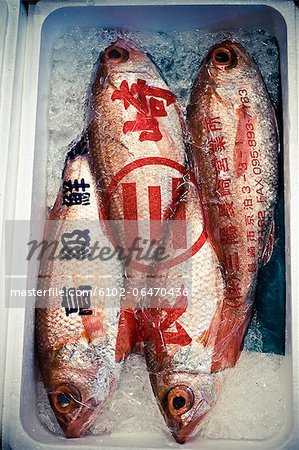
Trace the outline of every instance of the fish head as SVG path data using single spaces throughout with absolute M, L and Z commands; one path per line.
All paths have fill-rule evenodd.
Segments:
M 200 373 L 194 374 L 185 372 L 162 372 L 150 376 L 153 389 L 157 398 L 159 407 L 172 434 L 178 443 L 183 443 L 195 435 L 204 424 L 209 412 L 215 403 L 218 395 L 220 383 L 217 374 Z
M 95 94 L 103 88 L 108 82 L 113 85 L 117 83 L 124 74 L 142 74 L 154 71 L 156 70 L 149 56 L 143 51 L 137 47 L 130 41 L 119 38 L 101 53 L 98 66 L 92 85 L 92 93 Z
M 109 365 L 94 358 L 94 352 L 83 352 L 77 349 L 73 351 L 72 358 L 65 360 L 66 352 L 60 352 L 59 357 L 54 361 L 50 370 L 47 385 L 47 390 L 50 403 L 58 422 L 66 437 L 76 438 L 85 435 L 101 413 L 115 387 L 115 372 L 109 369 Z
M 244 77 L 252 78 L 252 68 L 255 73 L 256 67 L 252 59 L 241 44 L 227 40 L 212 46 L 204 62 L 202 68 L 202 72 L 201 76 L 206 80 L 204 81 L 221 86 L 228 86 L 227 82 L 235 80 L 236 83 L 238 79 L 244 80 Z

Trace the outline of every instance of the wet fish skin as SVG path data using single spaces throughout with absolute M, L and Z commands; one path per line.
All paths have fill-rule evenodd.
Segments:
M 109 198 L 109 188 L 115 177 L 122 169 L 130 164 L 137 168 L 141 159 L 148 158 L 167 158 L 184 166 L 184 141 L 185 135 L 184 122 L 178 103 L 166 84 L 149 56 L 130 41 L 119 39 L 104 50 L 93 81 L 87 110 L 86 127 L 88 137 L 90 154 L 94 162 L 93 170 L 100 193 L 99 200 L 103 207 L 108 204 L 109 218 L 122 220 L 125 214 L 124 210 L 121 183 L 113 188 L 113 196 Z M 135 183 L 138 194 L 138 220 L 149 219 L 148 186 L 155 186 L 160 185 L 162 190 L 162 214 L 167 210 L 172 201 L 171 177 L 177 175 L 176 171 L 158 164 L 141 167 L 127 175 L 120 182 Z M 128 96 L 133 93 L 129 100 L 125 100 L 121 95 L 125 90 Z M 130 125 L 136 122 L 133 128 L 129 131 Z M 152 123 L 157 124 L 151 130 Z M 160 113 L 155 107 L 160 108 Z
M 225 272 L 226 290 L 226 298 L 222 310 L 214 317 L 214 322 L 220 321 L 221 325 L 219 329 L 213 357 L 213 372 L 234 366 L 240 354 L 242 342 L 251 316 L 256 280 L 259 267 L 270 258 L 274 242 L 274 223 L 273 219 L 278 187 L 278 161 L 279 141 L 275 113 L 265 86 L 258 68 L 246 51 L 240 44 L 230 41 L 225 41 L 211 48 L 199 71 L 191 92 L 189 105 L 187 111 L 187 123 L 191 137 L 193 154 L 196 162 L 198 179 L 201 185 L 207 229 Z
M 91 341 L 79 315 L 66 319 L 65 310 L 52 308 L 50 312 L 45 309 L 37 309 L 36 316 L 36 332 L 37 336 L 36 343 L 43 381 L 48 393 L 50 403 L 58 422 L 66 437 L 81 437 L 87 433 L 103 409 L 104 405 L 115 390 L 118 376 L 116 372 L 115 364 L 107 360 L 103 347 L 103 343 L 95 339 Z M 59 406 L 62 401 L 66 401 L 66 407 Z M 103 317 L 93 319 L 102 323 Z
M 150 380 L 157 399 L 158 405 L 173 436 L 178 443 L 183 444 L 197 434 L 205 424 L 213 407 L 217 400 L 221 387 L 221 380 L 217 374 L 182 372 L 173 370 L 164 372 L 150 374 Z
M 43 381 L 48 393 L 49 399 L 59 424 L 67 437 L 79 437 L 87 433 L 111 397 L 116 387 L 121 368 L 121 361 L 116 363 L 116 342 L 118 334 L 120 307 L 119 298 L 91 298 L 92 315 L 66 314 L 66 310 L 61 307 L 62 298 L 44 296 L 37 305 L 35 321 L 36 350 Z M 46 226 L 45 237 L 48 241 L 59 240 L 64 232 L 70 232 L 75 226 L 89 229 L 92 242 L 98 238 L 102 244 L 106 245 L 100 232 L 101 226 L 98 216 L 96 189 L 90 167 L 90 162 L 87 155 L 73 154 L 67 160 L 63 177 L 64 181 L 84 178 L 89 185 L 90 205 L 75 205 L 67 207 L 63 203 L 63 186 L 60 190 Z M 83 261 L 63 259 L 54 260 L 48 259 L 42 260 L 38 283 L 39 289 L 57 288 L 62 290 L 65 286 L 92 285 L 94 280 L 100 284 L 100 278 L 111 274 L 113 286 L 120 284 L 121 276 L 121 266 L 114 260 L 105 265 L 96 261 Z
M 135 238 L 150 239 L 148 225 L 151 218 L 150 205 L 156 202 L 158 212 L 154 219 L 158 221 L 169 213 L 180 192 L 173 190 L 172 179 L 178 177 L 178 171 L 172 167 L 172 162 L 184 168 L 185 156 L 185 124 L 182 113 L 174 95 L 170 90 L 150 57 L 130 41 L 119 38 L 102 52 L 92 85 L 88 103 L 85 127 L 90 156 L 93 162 L 93 171 L 97 186 L 99 203 L 102 216 L 110 221 L 107 226 L 114 245 L 126 249 L 130 248 Z M 124 272 L 126 276 L 126 292 L 131 291 L 134 286 L 144 286 L 146 275 L 126 265 Z M 121 322 L 133 330 L 132 308 L 136 303 L 136 299 L 128 296 L 122 303 L 127 306 L 122 312 Z M 150 187 L 154 193 L 155 198 L 148 199 Z
M 125 134 L 124 125 L 136 118 L 136 109 L 129 105 L 126 109 L 120 99 L 112 99 L 120 89 L 123 82 L 127 82 L 129 88 L 141 79 L 146 81 L 149 86 L 166 90 L 168 89 L 150 59 L 133 45 L 122 40 L 118 40 L 104 51 L 92 88 L 87 117 L 87 130 L 90 154 L 94 161 L 98 186 L 101 197 L 105 197 L 114 178 L 121 169 L 146 157 L 160 157 L 169 159 L 184 166 L 185 160 L 184 124 L 177 105 L 172 103 L 166 107 L 169 116 L 158 118 L 163 139 L 156 141 L 141 141 L 141 134 L 133 131 Z M 223 291 L 223 282 L 217 259 L 210 244 L 206 243 L 203 252 L 194 257 L 193 267 L 197 274 L 202 270 L 205 272 L 204 280 L 208 282 L 206 286 L 201 277 L 197 277 L 194 298 L 194 306 L 186 311 L 183 321 L 192 329 L 192 337 L 193 349 L 189 345 L 190 357 L 182 353 L 180 345 L 168 345 L 164 350 L 163 355 L 157 354 L 154 340 L 148 335 L 145 340 L 145 352 L 151 381 L 159 406 L 170 429 L 178 442 L 183 442 L 197 431 L 215 401 L 218 392 L 216 388 L 218 376 L 209 374 L 211 352 L 200 342 L 196 342 L 209 326 L 216 306 Z M 125 182 L 136 183 L 138 195 L 138 220 L 149 219 L 148 186 L 160 186 L 165 188 L 162 194 L 162 215 L 177 202 L 181 194 L 181 190 L 177 190 L 177 196 L 173 199 L 172 178 L 178 178 L 178 171 L 171 171 L 169 167 L 161 171 L 157 164 L 150 171 L 146 168 L 139 169 L 126 177 Z M 187 392 L 195 393 L 192 403 L 185 414 L 171 414 L 164 398 L 183 383 Z M 122 191 L 115 189 L 109 212 L 112 219 L 124 219 Z M 189 212 L 198 223 L 199 228 L 196 232 L 202 231 L 203 223 L 198 197 L 190 187 Z M 181 286 L 181 270 L 172 269 L 162 273 L 161 285 L 172 288 Z M 146 328 L 150 320 L 147 314 L 156 314 L 162 320 L 163 311 L 157 307 L 142 311 L 142 321 Z M 126 272 L 130 277 L 141 276 L 129 267 Z M 199 360 L 195 368 L 192 360 L 194 355 Z M 200 312 L 204 317 L 202 324 L 198 324 Z M 203 266 L 203 260 L 211 265 Z M 113 58 L 108 58 L 111 51 Z M 219 289 L 219 299 L 216 293 Z
M 224 296 L 224 284 L 220 265 L 216 254 L 204 230 L 204 222 L 198 190 L 193 184 L 185 183 L 185 191 L 168 223 L 175 222 L 176 217 L 181 217 L 181 209 L 186 210 L 186 222 L 189 229 L 188 233 L 195 241 L 199 236 L 203 238 L 201 247 L 194 251 L 190 250 L 186 261 L 163 270 L 157 265 L 154 271 L 157 277 L 154 284 L 169 291 L 186 286 L 186 276 L 193 279 L 191 285 L 187 284 L 189 292 L 185 295 L 157 299 L 154 307 L 142 310 L 143 327 L 145 331 L 145 356 L 152 386 L 159 407 L 170 430 L 177 442 L 184 443 L 201 430 L 218 397 L 223 379 L 217 374 L 211 373 L 213 341 L 217 335 L 217 328 L 211 328 L 216 309 L 221 309 Z M 167 254 L 173 254 L 171 228 L 162 241 Z M 206 341 L 208 330 L 210 334 L 209 346 Z

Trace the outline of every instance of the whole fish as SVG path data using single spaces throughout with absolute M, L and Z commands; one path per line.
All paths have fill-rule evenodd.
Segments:
M 185 136 L 184 121 L 175 96 L 169 89 L 150 57 L 131 42 L 119 38 L 116 42 L 105 49 L 101 56 L 91 89 L 87 110 L 86 129 L 90 155 L 94 162 L 93 171 L 99 191 L 99 199 L 106 219 L 147 220 L 157 220 L 166 212 L 173 200 L 172 178 L 178 174 L 172 163 L 184 165 L 184 140 Z M 149 205 L 159 203 L 155 211 Z
M 149 286 L 155 285 L 159 289 L 157 297 L 152 297 L 152 307 L 143 309 L 140 313 L 140 319 L 144 332 L 145 354 L 152 387 L 160 409 L 170 430 L 177 442 L 182 443 L 194 436 L 202 427 L 217 398 L 221 384 L 221 376 L 211 373 L 213 350 L 213 343 L 206 345 L 207 334 L 210 330 L 212 321 L 217 311 L 221 309 L 224 296 L 224 283 L 218 258 L 205 232 L 200 198 L 196 185 L 186 182 L 184 186 L 185 191 L 168 222 L 169 227 L 163 239 L 167 254 L 172 256 L 172 264 L 167 267 L 158 263 L 153 272 L 153 279 Z M 186 224 L 187 244 L 187 258 L 180 260 L 178 252 L 173 250 L 173 243 L 181 239 L 184 233 L 184 224 Z M 216 337 L 217 327 L 212 333 Z M 174 239 L 175 234 L 179 235 Z
M 240 44 L 230 41 L 225 41 L 211 48 L 199 71 L 191 92 L 190 101 L 187 111 L 187 120 L 192 142 L 192 148 L 197 167 L 197 175 L 201 186 L 207 230 L 223 268 L 226 286 L 225 299 L 222 309 L 215 314 L 212 331 L 215 323 L 219 322 L 216 341 L 213 345 L 213 359 L 212 370 L 215 371 L 234 366 L 240 354 L 242 342 L 251 316 L 258 268 L 270 258 L 274 241 L 274 210 L 277 196 L 278 178 L 278 161 L 279 141 L 275 113 L 258 67 Z M 214 341 L 213 331 L 207 338 L 207 346 L 210 338 Z
M 96 187 L 90 168 L 90 162 L 83 142 L 79 142 L 68 155 L 63 176 L 63 182 L 46 226 L 44 239 L 50 243 L 64 239 L 64 244 L 60 252 L 60 258 L 52 258 L 47 255 L 42 258 L 38 283 L 39 289 L 45 290 L 44 295 L 37 304 L 35 325 L 37 354 L 43 381 L 48 393 L 50 402 L 59 424 L 67 437 L 79 437 L 87 433 L 111 397 L 116 387 L 121 367 L 120 357 L 116 358 L 117 348 L 120 302 L 119 296 L 106 295 L 106 288 L 119 288 L 122 284 L 122 270 L 119 262 L 116 258 L 108 262 L 100 262 L 98 258 L 87 259 L 91 245 L 97 241 L 103 246 L 110 246 L 102 232 L 99 220 Z M 94 288 L 98 289 L 96 296 L 90 298 L 90 293 Z M 51 296 L 51 290 L 57 289 L 58 295 Z M 74 292 L 75 288 L 78 293 L 76 302 Z M 120 341 L 118 345 L 126 345 Z M 101 288 L 105 291 L 100 295 Z

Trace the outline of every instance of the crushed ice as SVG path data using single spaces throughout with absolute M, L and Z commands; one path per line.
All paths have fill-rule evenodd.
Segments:
M 252 55 L 259 67 L 274 105 L 277 106 L 279 101 L 279 67 L 278 50 L 274 38 L 262 30 L 247 33 L 241 30 L 221 31 L 217 33 L 210 33 L 200 30 L 181 32 L 122 32 L 113 30 L 90 28 L 74 28 L 54 41 L 52 52 L 52 65 L 48 111 L 48 206 L 53 205 L 58 189 L 68 145 L 81 133 L 84 125 L 84 113 L 86 102 L 86 95 L 95 65 L 101 51 L 119 36 L 131 39 L 150 54 L 162 72 L 171 90 L 178 96 L 183 108 L 185 109 L 189 91 L 200 64 L 210 46 L 224 39 L 231 38 L 243 44 Z M 226 371 L 226 382 L 219 399 L 201 435 L 210 438 L 251 439 L 263 439 L 272 436 L 281 429 L 285 417 L 284 382 L 284 370 L 285 358 L 280 356 L 244 351 L 236 367 Z M 121 378 L 119 388 L 111 400 L 105 412 L 91 430 L 94 434 L 127 432 L 125 433 L 149 432 L 161 435 L 168 443 L 172 441 L 160 414 L 152 392 L 144 361 L 139 355 L 131 355 L 126 362 Z M 37 382 L 37 401 L 41 420 L 48 429 L 57 434 L 62 434 L 48 402 L 47 395 L 41 381 Z M 253 321 L 245 343 L 245 350 L 261 350 L 261 336 L 257 322 Z

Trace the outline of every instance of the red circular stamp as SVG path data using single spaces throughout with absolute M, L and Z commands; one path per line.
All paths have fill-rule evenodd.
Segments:
M 108 188 L 106 196 L 106 201 L 101 210 L 101 220 L 103 220 L 109 224 L 111 219 L 110 214 L 110 204 L 114 194 L 127 175 L 142 167 L 151 166 L 163 166 L 175 170 L 181 178 L 184 178 L 194 185 L 201 199 L 201 194 L 198 188 L 194 173 L 175 161 L 167 158 L 157 157 L 145 157 L 132 162 L 123 167 L 113 178 Z M 189 259 L 199 251 L 207 240 L 207 234 L 204 228 L 203 228 L 199 235 L 188 247 L 183 249 L 180 253 L 173 256 L 168 256 L 166 260 L 160 261 L 157 263 L 156 268 L 160 270 L 164 270 L 180 264 Z M 148 273 L 151 267 L 151 264 L 146 264 L 136 260 L 132 259 L 129 266 L 140 272 Z M 137 209 L 135 212 L 130 210 L 130 220 L 138 221 Z M 107 231 L 107 223 L 105 227 L 111 241 L 115 246 L 115 240 L 110 229 Z M 170 217 L 166 216 L 161 220 L 165 220 Z M 128 218 L 124 217 L 124 220 L 128 220 Z

